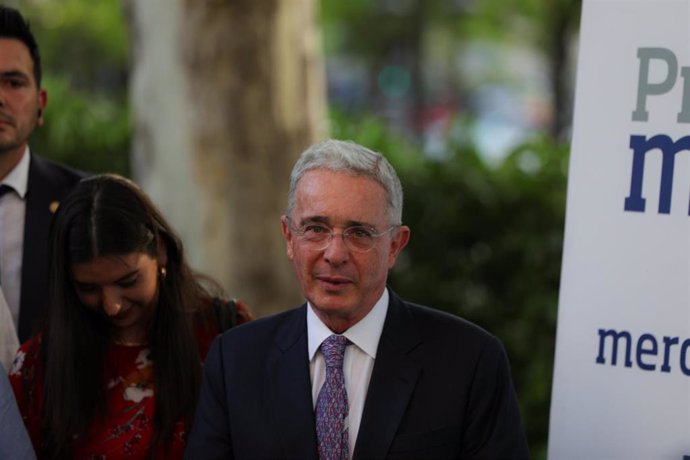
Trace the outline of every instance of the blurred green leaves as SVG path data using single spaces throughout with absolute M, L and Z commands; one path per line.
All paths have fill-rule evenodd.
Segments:
M 44 114 L 45 124 L 34 132 L 31 142 L 32 151 L 50 158 L 81 169 L 93 172 L 116 172 L 127 176 L 129 169 L 130 118 L 126 105 L 121 101 L 96 92 L 82 91 L 75 89 L 63 78 L 51 78 L 44 78 L 44 87 L 48 93 L 48 104 Z
M 40 47 L 45 74 L 64 77 L 73 85 L 77 87 L 110 94 L 114 96 L 126 96 L 126 85 L 128 69 L 128 33 L 123 16 L 121 0 L 102 0 L 86 3 L 82 0 L 63 0 L 41 1 L 34 0 L 30 2 L 22 2 L 21 11 L 29 20 Z

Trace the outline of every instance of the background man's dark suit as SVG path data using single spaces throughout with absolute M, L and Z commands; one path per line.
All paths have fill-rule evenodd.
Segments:
M 385 458 L 447 458 L 516 459 L 529 457 L 505 352 L 497 339 L 481 329 L 457 317 L 404 302 L 391 291 L 389 307 L 378 349 L 354 452 L 354 459 Z M 205 378 L 188 447 L 187 458 L 289 458 L 314 459 L 318 457 L 307 347 L 306 304 L 297 309 L 233 329 L 215 341 L 205 363 Z
M 32 334 L 37 320 L 46 306 L 47 296 L 48 237 L 51 218 L 58 203 L 85 174 L 81 172 L 31 154 L 28 178 L 22 264 L 22 276 L 20 296 L 19 323 L 17 332 L 20 342 L 26 341 Z

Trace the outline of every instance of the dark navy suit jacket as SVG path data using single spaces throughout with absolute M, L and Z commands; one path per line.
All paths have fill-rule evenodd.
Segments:
M 388 310 L 367 394 L 360 427 L 353 455 L 355 459 L 407 458 L 524 459 L 529 455 L 505 351 L 497 339 L 475 325 L 454 316 L 405 302 L 391 292 Z M 299 308 L 235 328 L 215 340 L 206 359 L 202 389 L 186 453 L 188 460 L 229 458 L 318 459 L 307 347 L 306 304 Z
M 58 203 L 85 174 L 81 172 L 31 154 L 28 178 L 22 264 L 18 334 L 20 342 L 26 341 L 34 332 L 36 321 L 46 307 L 47 301 L 48 245 L 49 228 L 54 209 L 53 203 Z

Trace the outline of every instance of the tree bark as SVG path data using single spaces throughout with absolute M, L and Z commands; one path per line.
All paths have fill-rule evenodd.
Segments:
M 133 176 L 152 197 L 182 236 L 193 266 L 219 281 L 231 296 L 244 300 L 258 316 L 284 310 L 302 301 L 301 293 L 286 255 L 280 231 L 280 215 L 285 211 L 290 170 L 300 152 L 327 132 L 324 73 L 316 27 L 314 0 L 148 0 L 144 2 L 125 0 L 132 30 L 132 102 L 135 124 Z
M 546 31 L 547 54 L 549 61 L 554 110 L 554 118 L 550 131 L 551 136 L 554 140 L 567 141 L 568 132 L 572 124 L 573 98 L 573 90 L 574 78 L 569 74 L 572 70 L 571 65 L 574 61 L 572 55 L 571 42 L 576 31 L 579 20 L 580 3 L 576 0 L 562 0 L 544 5 L 549 11 L 544 22 L 544 27 Z

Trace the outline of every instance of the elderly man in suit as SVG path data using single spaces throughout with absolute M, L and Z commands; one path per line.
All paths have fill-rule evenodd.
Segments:
M 207 357 L 201 394 L 186 454 L 188 459 L 235 458 L 365 459 L 398 458 L 523 459 L 529 456 L 506 354 L 498 339 L 463 319 L 401 300 L 386 284 L 388 272 L 410 237 L 410 229 L 402 223 L 402 188 L 393 167 L 379 154 L 351 142 L 330 140 L 312 146 L 303 153 L 292 171 L 287 210 L 281 224 L 289 256 L 308 303 L 301 307 L 236 328 L 215 341 Z
M 17 10 L 0 5 L 0 280 L 21 342 L 28 339 L 32 332 L 37 317 L 46 304 L 47 268 L 47 243 L 50 220 L 60 200 L 84 174 L 41 158 L 29 151 L 28 141 L 33 130 L 44 123 L 44 112 L 47 102 L 47 93 L 41 86 L 41 65 L 38 47 L 28 24 Z

